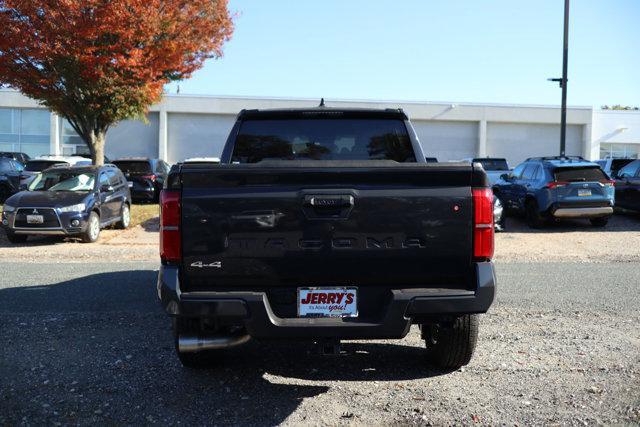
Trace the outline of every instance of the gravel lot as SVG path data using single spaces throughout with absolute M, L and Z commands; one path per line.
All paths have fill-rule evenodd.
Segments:
M 310 353 L 308 344 L 253 343 L 229 353 L 215 370 L 192 371 L 181 368 L 173 353 L 168 319 L 161 310 L 154 295 L 155 263 L 2 263 L 4 273 L 0 279 L 0 341 L 0 425 L 29 424 L 279 424 L 523 424 L 561 423 L 572 424 L 640 424 L 640 321 L 638 287 L 640 280 L 640 262 L 593 264 L 574 262 L 532 264 L 505 262 L 497 263 L 500 289 L 497 304 L 482 318 L 480 343 L 473 362 L 462 370 L 450 373 L 432 370 L 422 362 L 423 347 L 416 329 L 403 341 L 365 341 L 345 343 L 342 356 L 324 357 Z
M 613 216 L 606 228 L 596 228 L 591 226 L 588 221 L 582 220 L 565 221 L 551 225 L 539 230 L 533 230 L 526 226 L 521 218 L 508 218 L 505 233 L 496 233 L 496 261 L 538 262 L 555 261 L 596 262 L 629 262 L 640 261 L 640 213 L 620 213 Z
M 510 218 L 505 232 L 496 235 L 496 257 L 499 285 L 498 299 L 490 313 L 482 317 L 479 348 L 471 364 L 456 373 L 432 370 L 422 362 L 423 346 L 416 329 L 401 341 L 357 341 L 345 343 L 340 357 L 315 356 L 309 343 L 253 343 L 228 353 L 216 369 L 197 371 L 182 369 L 174 355 L 169 321 L 160 308 L 155 295 L 155 269 L 157 265 L 157 219 L 125 231 L 104 230 L 99 243 L 88 245 L 71 239 L 31 238 L 26 245 L 11 245 L 0 232 L 0 263 L 4 273 L 0 279 L 0 342 L 0 425 L 27 424 L 291 424 L 530 424 L 534 423 L 593 424 L 640 424 L 640 296 L 640 215 L 616 215 L 606 229 L 596 229 L 581 221 L 557 224 L 542 230 L 531 230 L 519 220 Z

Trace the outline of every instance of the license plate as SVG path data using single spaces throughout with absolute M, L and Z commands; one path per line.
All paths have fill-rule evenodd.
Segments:
M 40 224 L 44 223 L 44 219 L 43 215 L 27 215 L 27 223 L 30 224 Z
M 298 288 L 298 317 L 358 317 L 357 300 L 357 288 L 353 287 L 345 288 L 318 287 L 314 288 Z
M 133 187 L 133 182 L 129 181 L 127 183 L 129 188 Z
M 591 196 L 592 194 L 592 193 L 591 189 L 578 189 L 578 196 Z

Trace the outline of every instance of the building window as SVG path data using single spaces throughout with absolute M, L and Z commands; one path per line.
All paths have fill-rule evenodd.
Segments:
M 611 158 L 630 158 L 635 159 L 640 158 L 640 144 L 627 144 L 605 143 L 600 143 L 600 159 Z
M 77 153 L 83 153 L 88 150 L 88 149 L 85 143 L 82 139 L 76 132 L 68 121 L 64 119 L 61 119 L 61 138 L 60 138 L 62 145 L 61 153 L 64 155 L 74 155 Z
M 50 115 L 49 111 L 42 109 L 20 109 L 0 108 L 0 151 L 23 152 L 32 157 L 50 153 Z

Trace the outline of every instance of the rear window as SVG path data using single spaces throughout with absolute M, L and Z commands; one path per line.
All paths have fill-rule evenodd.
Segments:
M 608 179 L 602 170 L 598 167 L 590 167 L 588 168 L 562 168 L 554 170 L 554 176 L 556 181 L 563 182 L 590 182 L 606 180 Z
M 416 160 L 406 127 L 403 121 L 395 119 L 275 119 L 271 120 L 246 120 L 241 125 L 233 151 L 232 163 L 255 163 L 265 160 L 393 160 L 399 162 L 415 162 Z
M 474 159 L 474 162 L 480 162 L 485 170 L 486 171 L 508 171 L 509 169 L 506 159 L 491 159 L 482 158 L 478 159 Z
M 124 173 L 134 174 L 139 173 L 151 173 L 151 167 L 149 162 L 145 161 L 114 161 L 113 163 Z
M 70 163 L 59 161 L 28 161 L 25 167 L 25 171 L 36 172 L 40 172 L 52 166 L 58 164 L 62 164 L 67 165 Z

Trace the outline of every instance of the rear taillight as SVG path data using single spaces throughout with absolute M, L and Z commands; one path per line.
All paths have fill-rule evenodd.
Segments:
M 554 181 L 553 182 L 549 182 L 546 186 L 546 188 L 550 189 L 554 189 L 556 188 L 565 186 L 569 184 L 568 182 Z
M 611 187 L 615 185 L 615 180 L 601 180 L 600 182 L 603 186 L 607 186 Z
M 153 174 L 151 175 L 145 175 L 140 178 L 151 180 L 153 182 L 155 182 L 157 178 L 157 176 Z
M 179 191 L 171 190 L 162 190 L 160 196 L 160 257 L 163 262 L 179 262 L 181 258 L 180 216 L 181 218 L 180 205 L 180 195 Z
M 493 193 L 491 189 L 487 188 L 472 189 L 474 209 L 474 233 L 473 237 L 474 241 L 474 252 L 473 250 L 474 259 L 481 260 L 487 260 L 492 258 L 494 253 L 494 229 L 493 206 Z

